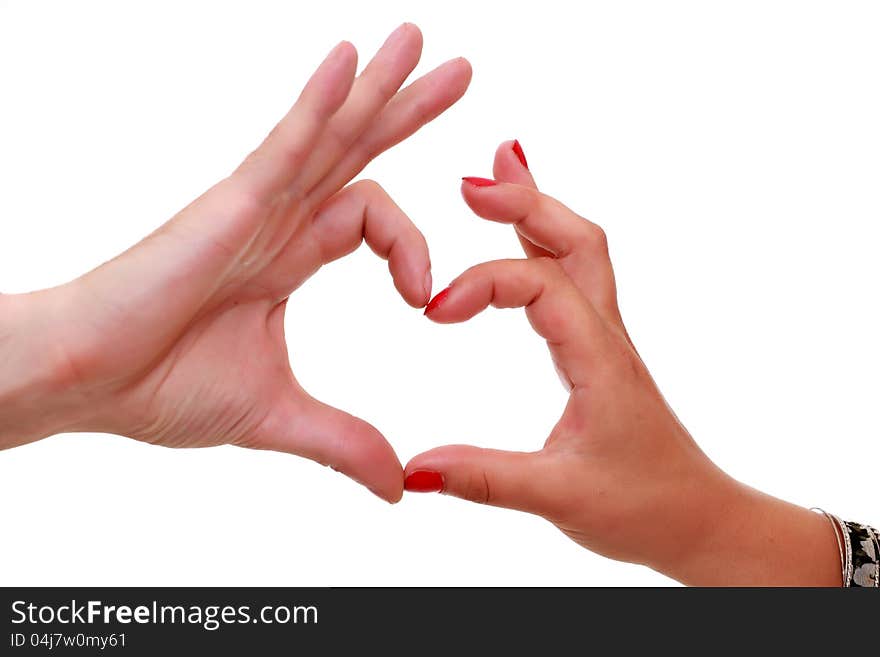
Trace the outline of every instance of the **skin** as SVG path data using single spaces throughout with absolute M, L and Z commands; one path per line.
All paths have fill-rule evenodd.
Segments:
M 415 25 L 405 24 L 396 30 L 356 79 L 357 52 L 349 42 L 339 43 L 317 69 L 291 110 L 239 168 L 130 250 L 68 284 L 26 295 L 0 295 L 0 447 L 7 448 L 66 431 L 109 432 L 168 447 L 197 447 L 228 444 L 293 453 L 336 468 L 391 503 L 400 499 L 403 487 L 402 466 L 384 436 L 368 423 L 313 399 L 299 384 L 290 367 L 284 335 L 285 300 L 323 265 L 352 252 L 364 239 L 379 256 L 388 260 L 393 282 L 408 305 L 422 308 L 431 294 L 430 260 L 423 235 L 375 182 L 348 183 L 374 158 L 446 110 L 463 95 L 470 81 L 471 67 L 461 58 L 447 63 L 398 92 L 420 59 L 423 38 Z
M 471 501 L 529 512 L 545 517 L 579 545 L 613 559 L 643 564 L 689 585 L 842 585 L 837 544 L 831 525 L 819 514 L 763 494 L 732 479 L 708 459 L 666 403 L 626 332 L 618 307 L 615 282 L 604 231 L 555 200 L 539 192 L 530 172 L 517 158 L 510 141 L 498 148 L 494 165 L 495 186 L 462 185 L 463 199 L 481 218 L 514 225 L 528 258 L 481 263 L 456 278 L 446 293 L 428 307 L 427 316 L 437 323 L 464 322 L 490 306 L 501 308 L 524 307 L 534 330 L 546 339 L 553 360 L 571 394 L 563 414 L 540 450 L 527 453 L 484 449 L 463 445 L 440 447 L 414 457 L 406 467 L 406 473 L 439 472 L 444 493 Z
M 66 285 L 25 295 L 0 295 L 0 449 L 68 431 L 109 432 L 172 448 L 228 444 L 293 453 L 339 469 L 391 503 L 401 498 L 405 473 L 391 447 L 375 427 L 311 397 L 298 383 L 290 367 L 284 336 L 285 299 L 323 265 L 356 249 L 363 239 L 388 263 L 394 282 L 407 304 L 423 307 L 431 293 L 430 263 L 424 237 L 375 182 L 348 183 L 374 158 L 444 111 L 466 91 L 471 69 L 465 60 L 453 60 L 398 92 L 420 57 L 421 35 L 413 25 L 402 25 L 357 79 L 355 48 L 344 41 L 321 64 L 286 117 L 238 169 L 129 251 Z M 701 451 L 667 405 L 627 335 L 618 308 L 613 274 L 603 231 L 539 191 L 507 142 L 497 150 L 494 187 L 462 186 L 465 199 L 480 217 L 515 225 L 528 258 L 480 264 L 458 277 L 445 299 L 427 314 L 437 322 L 463 322 L 489 306 L 524 307 L 536 331 L 547 339 L 552 357 L 572 395 L 541 451 L 518 453 L 458 446 L 441 447 L 413 458 L 405 472 L 440 472 L 444 494 L 543 515 L 581 545 L 612 558 L 645 564 L 688 584 L 840 584 L 835 538 L 824 517 L 752 490 L 724 474 Z

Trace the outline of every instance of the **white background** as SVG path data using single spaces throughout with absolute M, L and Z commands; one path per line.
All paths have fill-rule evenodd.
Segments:
M 432 249 L 436 290 L 474 262 L 519 254 L 510 229 L 474 218 L 458 196 L 460 175 L 490 175 L 493 150 L 504 139 L 519 138 L 542 188 L 607 228 L 625 319 L 637 345 L 671 404 L 710 456 L 736 477 L 777 496 L 865 521 L 880 521 L 878 416 L 880 224 L 880 5 L 872 2 L 390 2 L 328 1 L 308 3 L 0 2 L 0 290 L 18 292 L 59 284 L 88 270 L 147 234 L 236 165 L 283 113 L 313 68 L 333 44 L 346 37 L 359 47 L 363 64 L 396 24 L 414 20 L 426 34 L 422 73 L 447 58 L 464 54 L 476 68 L 472 88 L 458 107 L 368 168 L 423 230 Z M 10 585 L 491 585 L 664 585 L 672 582 L 643 568 L 612 562 L 586 552 L 538 518 L 431 495 L 409 496 L 392 508 L 334 472 L 291 456 L 226 448 L 174 452 L 107 435 L 64 435 L 0 454 L 0 583 Z M 462 326 L 434 326 L 398 299 L 383 264 L 365 248 L 320 272 L 291 298 L 288 325 L 294 371 L 313 394 L 376 423 L 396 447 L 402 461 L 431 446 L 454 441 L 529 450 L 542 444 L 566 400 L 543 346 L 519 311 L 492 311 Z

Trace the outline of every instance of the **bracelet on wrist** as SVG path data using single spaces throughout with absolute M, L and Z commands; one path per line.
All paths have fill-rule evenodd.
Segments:
M 843 521 L 838 517 L 819 508 L 812 509 L 820 512 L 830 521 L 837 541 L 841 565 L 841 575 L 842 587 L 855 587 L 880 588 L 880 533 L 872 527 L 849 521 Z

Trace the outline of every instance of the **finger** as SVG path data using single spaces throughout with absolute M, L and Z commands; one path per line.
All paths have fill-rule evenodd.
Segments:
M 327 263 L 353 252 L 364 240 L 377 255 L 387 260 L 395 286 L 407 303 L 415 307 L 424 307 L 431 295 L 431 267 L 427 243 L 424 237 L 408 217 L 378 184 L 370 180 L 363 180 L 349 186 L 332 197 L 317 213 L 310 228 L 310 237 L 317 244 L 322 263 Z
M 392 33 L 355 82 L 345 102 L 328 123 L 317 145 L 294 185 L 307 190 L 317 183 L 348 150 L 353 142 L 359 137 L 398 90 L 420 60 L 422 45 L 422 35 L 418 28 L 410 23 L 404 23 Z
M 473 211 L 481 217 L 494 221 L 513 224 L 531 241 L 561 259 L 570 256 L 586 257 L 588 251 L 594 252 L 605 247 L 605 237 L 601 228 L 576 214 L 561 203 L 531 187 L 476 178 L 463 178 L 462 195 Z
M 528 241 L 554 255 L 580 290 L 602 314 L 611 319 L 618 319 L 615 282 L 608 252 L 607 238 L 601 227 L 581 217 L 561 203 L 531 187 L 508 183 L 489 184 L 495 182 L 479 179 L 464 179 L 462 186 L 462 196 L 477 216 L 494 221 L 513 224 Z
M 538 188 L 529 169 L 525 154 L 518 140 L 503 142 L 496 151 L 493 167 L 493 173 L 494 179 L 500 182 L 513 183 L 536 189 Z M 526 254 L 530 257 L 546 257 L 553 254 L 534 244 L 521 234 L 519 230 L 516 230 L 518 238 Z
M 271 195 L 287 187 L 304 164 L 328 120 L 342 105 L 349 93 L 353 82 L 357 64 L 357 52 L 350 42 L 342 42 L 333 49 L 311 77 L 294 105 L 263 142 L 241 165 L 237 173 L 250 182 L 259 197 Z
M 552 517 L 564 494 L 560 495 L 557 469 L 553 457 L 542 452 L 517 452 L 486 449 L 463 445 L 452 445 L 436 448 L 416 456 L 405 466 L 405 490 L 412 492 L 440 492 L 473 502 L 508 508 Z
M 304 402 L 292 404 L 276 412 L 265 429 L 259 447 L 294 454 L 333 468 L 368 488 L 379 497 L 393 504 L 401 499 L 403 486 L 402 467 L 392 447 L 376 428 L 363 420 L 308 397 Z
M 525 307 L 528 318 L 536 332 L 547 340 L 556 363 L 574 386 L 586 385 L 603 347 L 604 327 L 601 320 L 587 300 L 582 296 L 556 260 L 547 258 L 536 258 L 525 260 L 501 260 L 480 264 L 466 271 L 429 303 L 425 313 L 431 320 L 442 323 L 450 323 L 466 321 L 491 305 L 498 308 Z
M 496 180 L 513 183 L 537 189 L 537 186 L 531 173 L 522 147 L 518 140 L 510 140 L 502 143 L 496 150 L 493 166 L 493 174 Z
M 310 192 L 317 198 L 326 198 L 344 186 L 373 159 L 411 135 L 445 111 L 461 98 L 470 83 L 472 71 L 470 65 L 466 60 L 460 58 L 445 63 L 414 82 L 396 94 L 381 111 L 370 128 L 355 141 L 347 153 Z

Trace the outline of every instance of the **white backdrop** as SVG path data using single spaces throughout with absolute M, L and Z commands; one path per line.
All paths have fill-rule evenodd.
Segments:
M 83 273 L 141 238 L 234 167 L 284 112 L 319 59 L 343 37 L 359 46 L 362 65 L 397 23 L 414 20 L 426 34 L 422 73 L 445 59 L 464 54 L 476 69 L 471 89 L 459 106 L 368 168 L 424 231 L 433 252 L 435 292 L 471 263 L 519 254 L 511 229 L 474 218 L 458 196 L 461 175 L 490 175 L 493 152 L 500 140 L 520 138 L 539 185 L 607 229 L 629 331 L 671 404 L 708 454 L 733 475 L 772 494 L 864 521 L 880 522 L 878 413 L 880 224 L 880 5 L 874 2 L 435 2 L 196 2 L 0 2 L 0 290 L 16 292 L 54 285 Z M 295 457 L 231 448 L 171 451 L 108 435 L 63 435 L 0 454 L 0 583 L 7 585 L 665 585 L 663 576 L 591 555 L 537 518 L 434 495 L 410 496 L 390 507 L 336 473 Z M 524 450 L 541 445 L 566 400 L 545 350 L 520 311 L 491 311 L 461 326 L 434 326 L 398 298 L 383 263 L 365 249 L 320 271 L 291 301 L 287 328 L 297 377 L 315 396 L 373 421 L 395 445 L 402 461 L 431 446 L 457 441 Z

